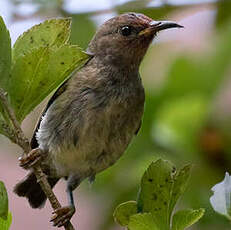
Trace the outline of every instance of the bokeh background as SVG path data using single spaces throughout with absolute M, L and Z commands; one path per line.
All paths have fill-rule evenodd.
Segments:
M 161 158 L 170 160 L 179 167 L 187 163 L 194 163 L 192 175 L 186 192 L 180 202 L 177 208 L 206 208 L 206 213 L 200 222 L 191 229 L 206 230 L 227 230 L 231 228 L 231 223 L 223 217 L 214 212 L 209 203 L 209 198 L 212 194 L 211 187 L 223 179 L 225 171 L 231 172 L 231 46 L 231 1 L 199 0 L 146 0 L 140 1 L 114 0 L 0 0 L 0 14 L 9 28 L 13 44 L 19 35 L 32 26 L 41 22 L 46 19 L 56 17 L 72 17 L 72 29 L 71 42 L 85 48 L 99 25 L 111 17 L 124 12 L 132 11 L 146 14 L 154 19 L 175 20 L 186 27 L 182 30 L 172 30 L 161 32 L 153 43 L 143 61 L 140 70 L 146 91 L 146 102 L 142 128 L 124 155 L 117 164 L 97 176 L 93 185 L 85 181 L 75 192 L 77 211 L 72 223 L 80 230 L 117 230 L 122 229 L 113 222 L 113 211 L 118 204 L 128 200 L 135 200 L 138 192 L 140 179 L 144 171 L 151 161 Z M 4 137 L 0 135 L 0 179 L 5 182 L 9 195 L 10 209 L 13 215 L 12 230 L 34 229 L 32 230 L 53 229 L 49 222 L 52 211 L 48 203 L 43 210 L 32 210 L 25 200 L 17 197 L 12 193 L 13 185 L 27 173 L 17 165 L 17 158 L 21 152 L 20 148 L 11 143 Z M 39 115 L 46 102 L 42 102 L 23 122 L 23 128 L 26 134 L 30 138 Z M 66 205 L 65 181 L 58 183 L 55 191 L 62 203 Z

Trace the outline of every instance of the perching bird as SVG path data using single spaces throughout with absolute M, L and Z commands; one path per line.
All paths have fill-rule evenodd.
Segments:
M 72 216 L 75 211 L 73 196 L 72 192 L 84 179 L 91 178 L 115 163 L 125 151 L 132 139 L 139 131 L 144 108 L 145 96 L 139 72 L 139 66 L 151 42 L 158 32 L 165 29 L 182 26 L 174 22 L 162 21 L 157 22 L 142 14 L 132 13 L 127 13 L 115 17 L 105 22 L 96 33 L 89 45 L 87 51 L 91 56 L 88 62 L 74 75 L 59 87 L 50 100 L 38 124 L 31 142 L 31 147 L 42 151 L 42 157 L 33 156 L 33 150 L 29 156 L 20 159 L 21 165 L 25 168 L 32 165 L 34 160 L 41 157 L 41 167 L 47 175 L 50 184 L 53 188 L 60 178 L 65 178 L 67 182 L 67 190 L 69 206 L 63 207 L 55 211 L 55 215 L 52 219 L 54 225 L 59 227 L 64 225 Z M 46 198 L 32 171 L 25 179 L 17 184 L 14 190 L 19 196 L 23 196 L 27 198 L 32 208 L 40 208 L 44 205 Z

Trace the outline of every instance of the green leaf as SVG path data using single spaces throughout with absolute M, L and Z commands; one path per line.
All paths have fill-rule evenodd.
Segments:
M 155 222 L 160 230 L 166 230 L 170 228 L 170 223 L 172 212 L 177 201 L 182 194 L 185 190 L 189 176 L 191 167 L 189 164 L 177 172 L 174 166 L 167 161 L 164 161 L 160 159 L 149 166 L 142 179 L 141 186 L 141 190 L 138 205 L 140 212 L 151 212 Z
M 9 32 L 7 29 L 1 16 L 0 17 L 0 86 L 1 88 L 6 89 L 6 83 L 8 80 L 10 75 L 11 63 L 11 41 L 10 37 Z M 5 111 L 4 111 L 2 106 L 0 102 L 0 133 L 5 135 L 6 134 L 5 130 L 6 122 L 7 122 L 9 126 L 9 121 L 7 116 L 6 115 Z
M 167 161 L 165 161 L 161 160 L 152 163 L 146 171 L 142 178 L 141 185 L 141 190 L 139 199 L 138 204 L 140 210 L 141 208 L 141 212 L 148 212 L 152 213 L 155 222 L 160 230 L 165 230 L 169 229 L 170 223 L 170 219 L 169 217 L 171 213 L 169 213 L 169 207 L 171 200 L 171 193 L 173 186 L 173 175 L 175 172 L 175 168 L 172 164 Z
M 68 42 L 70 35 L 71 18 L 62 18 L 60 19 L 54 19 L 48 20 L 38 25 L 33 26 L 33 27 L 22 34 L 17 40 L 14 45 L 13 50 L 13 56 L 14 60 L 23 55 L 30 53 L 34 48 L 45 47 L 52 47 L 50 46 L 59 47 Z
M 5 220 L 1 218 L 0 219 L 0 229 L 3 230 L 8 230 L 9 229 L 12 222 L 12 214 L 9 212 L 6 220 Z
M 12 75 L 10 80 L 7 86 L 11 104 L 16 114 L 17 119 L 21 122 L 29 112 L 39 104 L 43 99 L 63 82 L 76 68 L 81 66 L 85 63 L 88 58 L 88 55 L 82 52 L 82 50 L 77 46 L 72 46 L 68 44 L 61 46 L 57 49 L 50 47 L 41 47 L 37 49 L 33 49 L 31 52 L 26 54 L 22 57 L 17 59 L 13 66 L 12 71 Z
M 114 216 L 115 221 L 119 223 L 122 226 L 127 226 L 129 222 L 130 216 L 131 216 L 137 213 L 137 202 L 135 201 L 130 201 L 123 203 L 118 206 L 115 211 L 113 216 Z
M 190 173 L 192 166 L 190 165 L 186 165 L 186 166 L 179 170 L 173 177 L 174 182 L 172 190 L 172 195 L 170 204 L 169 209 L 170 216 L 175 206 L 177 201 L 180 197 L 185 191 L 187 184 L 187 183 L 189 179 Z M 168 217 L 171 218 L 171 216 Z
M 7 29 L 1 16 L 0 17 L 0 87 L 4 88 L 5 83 L 8 78 L 10 73 L 11 61 L 11 41 L 10 37 L 9 32 Z
M 130 219 L 128 226 L 128 230 L 159 230 L 159 229 L 154 221 L 154 220 L 151 213 L 144 213 L 142 214 L 136 214 L 131 216 Z
M 188 227 L 189 227 L 198 221 L 204 214 L 205 210 L 203 209 L 199 209 L 197 210 L 182 210 L 175 213 L 173 217 L 172 224 L 172 230 L 183 230 Z
M 0 217 L 4 219 L 5 220 L 7 219 L 8 211 L 8 197 L 6 189 L 4 184 L 1 180 L 0 182 Z

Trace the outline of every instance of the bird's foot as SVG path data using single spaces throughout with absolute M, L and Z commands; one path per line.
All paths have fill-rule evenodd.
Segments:
M 27 170 L 29 169 L 39 162 L 40 162 L 40 161 L 42 157 L 42 150 L 38 148 L 32 150 L 31 151 L 29 154 L 24 154 L 23 156 L 19 157 L 19 166 Z
M 51 219 L 50 222 L 53 222 L 53 226 L 61 227 L 65 225 L 68 221 L 70 221 L 71 218 L 75 212 L 75 207 L 73 206 L 66 206 L 62 207 L 58 209 L 57 209 L 52 213 L 54 214 Z

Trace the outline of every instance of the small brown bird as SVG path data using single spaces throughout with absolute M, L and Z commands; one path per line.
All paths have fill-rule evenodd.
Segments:
M 52 220 L 55 226 L 61 227 L 71 218 L 75 211 L 73 196 L 72 192 L 85 178 L 93 179 L 96 174 L 104 170 L 115 163 L 125 151 L 133 137 L 139 131 L 144 108 L 145 96 L 139 72 L 139 66 L 150 44 L 157 33 L 162 30 L 181 26 L 175 22 L 161 21 L 157 22 L 142 14 L 128 13 L 114 17 L 103 24 L 96 33 L 89 45 L 87 51 L 92 56 L 81 70 L 64 83 L 54 94 L 48 103 L 38 124 L 31 142 L 31 147 L 42 151 L 42 156 L 36 151 L 32 151 L 30 155 L 19 160 L 22 167 L 28 168 L 40 159 L 42 169 L 47 175 L 50 184 L 53 188 L 60 178 L 65 178 L 67 182 L 67 190 L 69 205 L 56 210 Z M 41 208 L 47 199 L 31 170 L 25 179 L 16 185 L 14 191 L 19 195 L 27 198 L 32 208 Z

